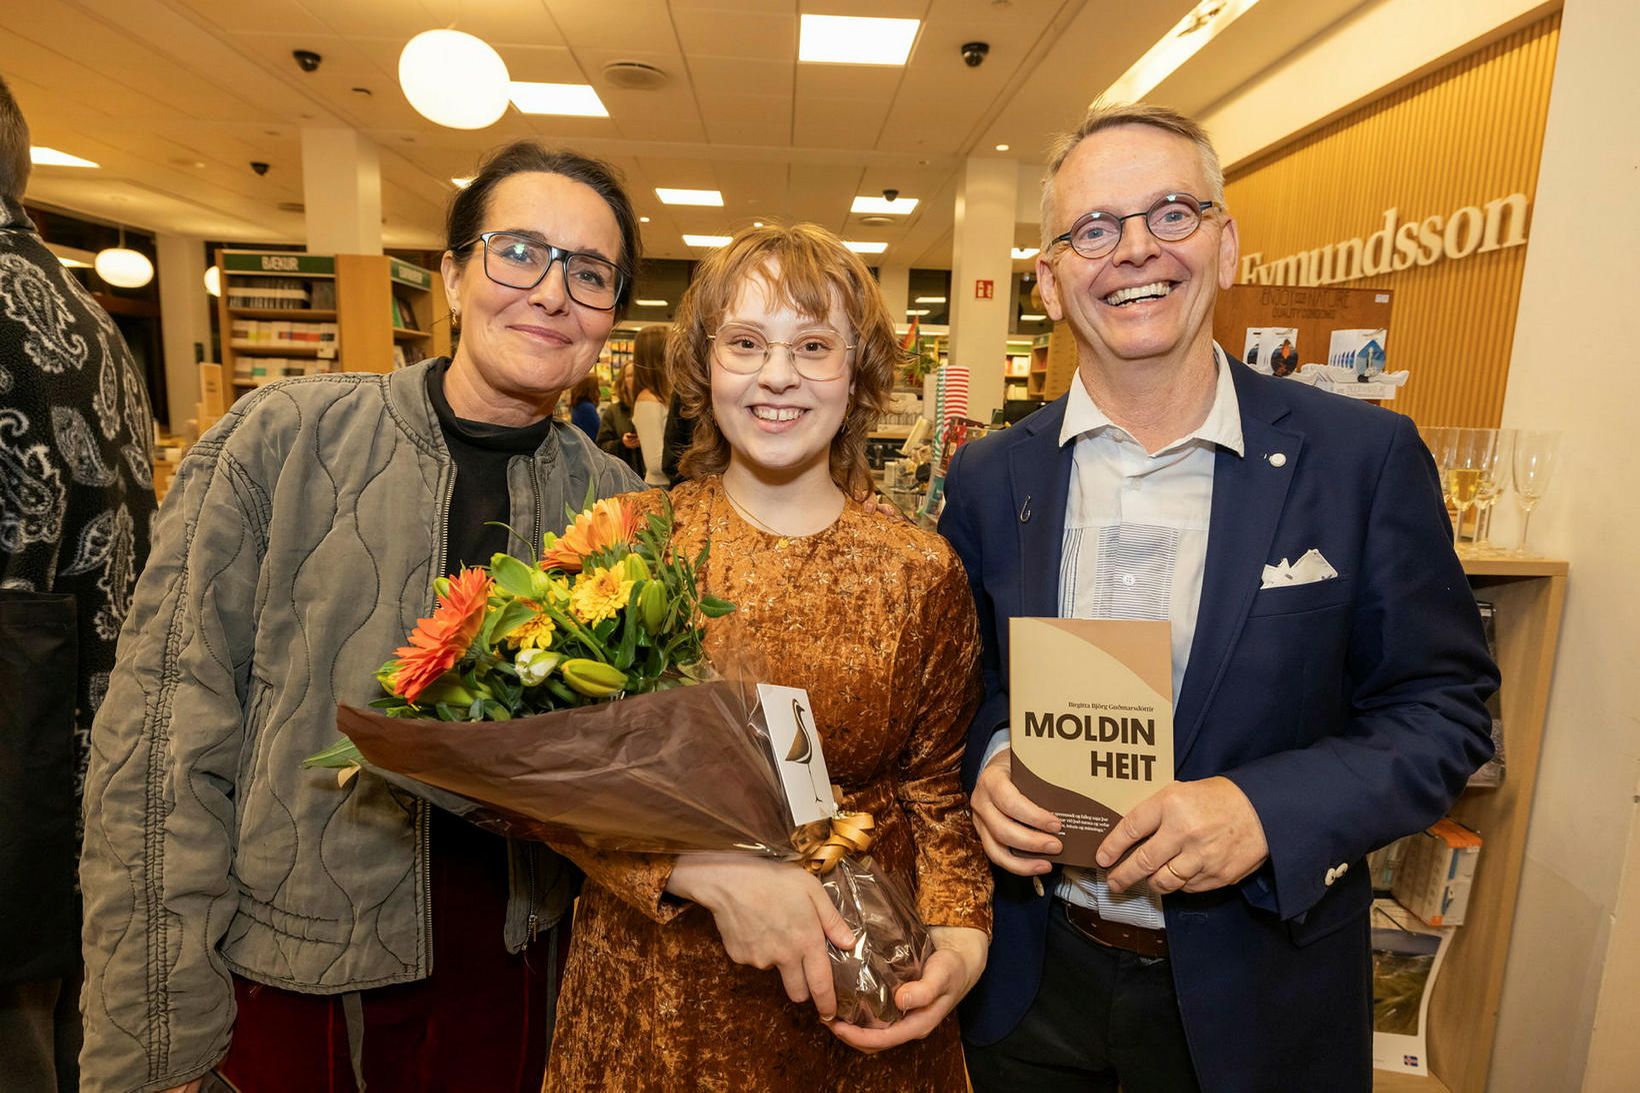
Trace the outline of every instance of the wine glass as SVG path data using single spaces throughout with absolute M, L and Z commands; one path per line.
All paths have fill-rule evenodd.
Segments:
M 1516 440 L 1513 463 L 1514 488 L 1523 510 L 1523 516 L 1517 555 L 1525 555 L 1531 514 L 1536 505 L 1542 498 L 1549 484 L 1556 461 L 1559 437 L 1559 431 L 1531 430 L 1519 430 Z
M 1452 427 L 1419 425 L 1418 430 L 1421 438 L 1430 452 L 1437 467 L 1445 505 L 1451 507 L 1451 498 L 1448 480 L 1446 473 L 1452 459 L 1454 434 L 1458 431 Z
M 1516 433 L 1516 429 L 1498 429 L 1491 459 L 1483 466 L 1480 487 L 1476 500 L 1477 514 L 1474 537 L 1476 549 L 1483 552 L 1491 550 L 1490 536 L 1490 520 L 1493 507 L 1503 494 L 1512 472 L 1512 462 Z
M 1457 428 L 1452 446 L 1452 455 L 1446 474 L 1451 502 L 1457 513 L 1454 525 L 1454 548 L 1461 542 L 1461 531 L 1467 512 L 1474 504 L 1479 493 L 1483 468 L 1492 460 L 1497 438 L 1496 430 L 1483 428 Z

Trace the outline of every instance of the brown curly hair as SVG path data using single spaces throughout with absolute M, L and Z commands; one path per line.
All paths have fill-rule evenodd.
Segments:
M 865 451 L 866 435 L 887 407 L 896 370 L 905 358 L 877 284 L 866 265 L 832 233 L 812 223 L 744 229 L 700 263 L 680 303 L 667 345 L 668 371 L 684 417 L 695 419 L 693 441 L 680 458 L 680 469 L 688 477 L 720 473 L 729 465 L 730 449 L 714 417 L 711 393 L 712 346 L 707 336 L 715 332 L 748 276 L 762 275 L 775 295 L 809 318 L 822 320 L 829 314 L 835 293 L 853 331 L 852 393 L 841 430 L 832 441 L 829 461 L 832 480 L 846 492 L 856 496 L 873 486 Z

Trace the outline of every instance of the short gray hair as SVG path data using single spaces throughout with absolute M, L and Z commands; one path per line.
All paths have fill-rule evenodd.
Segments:
M 1224 203 L 1224 174 L 1217 154 L 1206 131 L 1194 120 L 1170 108 L 1144 103 L 1109 104 L 1094 103 L 1076 128 L 1057 137 L 1050 146 L 1048 166 L 1042 182 L 1041 203 L 1041 237 L 1044 250 L 1054 234 L 1053 182 L 1069 155 L 1083 140 L 1099 131 L 1127 125 L 1147 126 L 1187 139 L 1197 147 L 1212 199 L 1223 209 Z
M 0 195 L 21 202 L 31 171 L 30 135 L 27 123 L 3 77 L 0 77 Z

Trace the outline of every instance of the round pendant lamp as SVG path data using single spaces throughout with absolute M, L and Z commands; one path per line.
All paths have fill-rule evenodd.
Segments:
M 412 107 L 429 120 L 445 127 L 470 130 L 488 127 L 501 118 L 510 102 L 510 77 L 504 61 L 488 43 L 468 33 L 442 29 L 422 32 L 406 43 L 399 60 L 400 85 Z
M 212 265 L 205 272 L 203 276 L 204 287 L 211 297 L 221 297 L 221 274 L 220 267 Z
M 113 286 L 123 288 L 140 288 L 152 281 L 154 274 L 153 264 L 145 255 L 125 247 L 123 227 L 120 231 L 120 246 L 113 248 L 106 248 L 96 254 L 93 263 L 95 271 L 102 280 Z

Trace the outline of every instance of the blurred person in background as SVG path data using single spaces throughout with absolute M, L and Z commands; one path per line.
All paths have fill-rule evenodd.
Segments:
M 615 375 L 611 401 L 603 410 L 596 442 L 601 449 L 625 463 L 640 476 L 645 472 L 639 437 L 633 422 L 633 407 L 637 394 L 634 384 L 635 378 L 634 367 L 629 363 Z
M 665 440 L 669 386 L 667 379 L 665 357 L 668 334 L 665 326 L 657 324 L 642 328 L 635 336 L 631 368 L 634 376 L 633 383 L 636 393 L 633 406 L 633 421 L 641 444 L 644 480 L 649 485 L 665 488 L 671 483 L 664 469 Z
M 47 248 L 21 205 L 31 168 L 29 128 L 4 80 L 0 78 L 0 694 L 0 803 L 0 1088 L 10 1093 L 44 1093 L 78 1089 L 80 950 L 76 873 L 79 810 L 92 720 L 108 688 L 118 635 L 146 557 L 155 504 L 151 464 L 153 425 L 145 384 L 112 320 Z
M 601 389 L 596 375 L 590 373 L 574 387 L 571 397 L 572 404 L 570 414 L 572 423 L 586 433 L 589 439 L 596 441 L 600 430 L 599 398 Z

